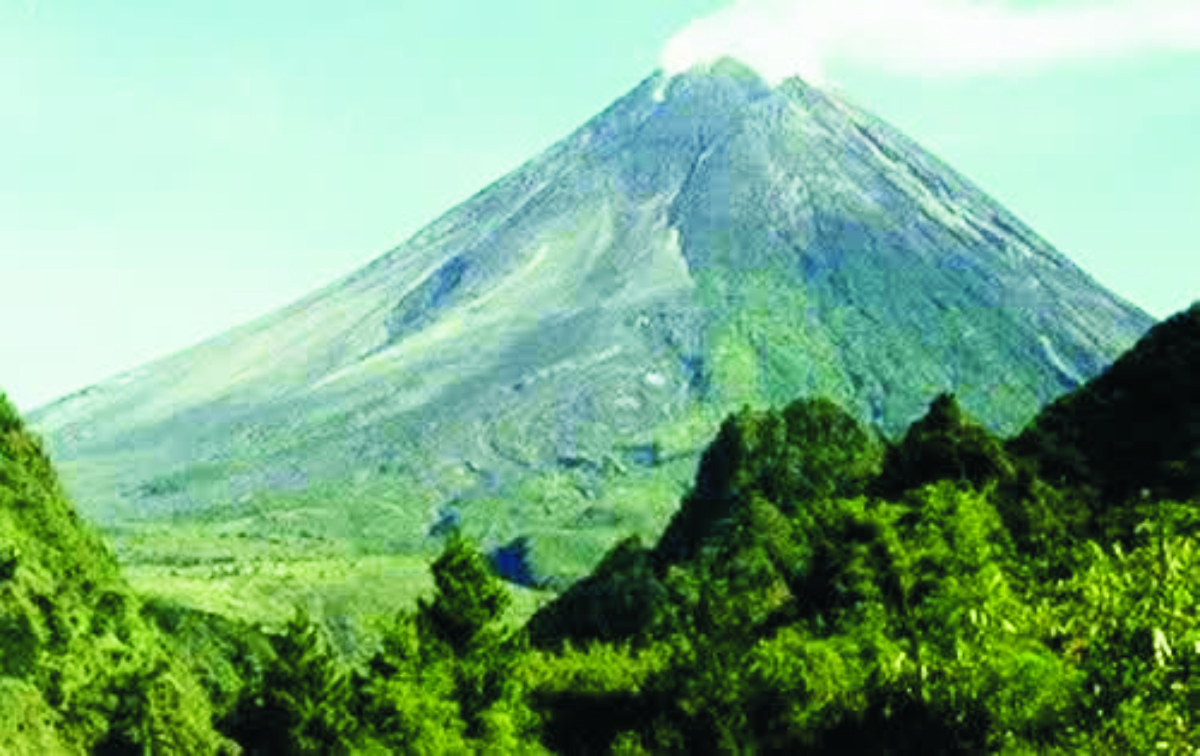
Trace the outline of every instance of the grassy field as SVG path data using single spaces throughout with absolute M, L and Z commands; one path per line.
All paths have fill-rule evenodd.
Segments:
M 280 630 L 300 605 L 325 624 L 339 650 L 349 658 L 363 658 L 373 650 L 379 624 L 390 621 L 400 609 L 415 610 L 418 598 L 433 595 L 433 582 L 427 565 L 437 554 L 356 554 L 348 544 L 323 538 L 252 538 L 201 530 L 147 526 L 143 529 L 130 528 L 113 536 L 124 574 L 136 592 L 146 598 L 157 598 Z M 555 594 L 506 584 L 514 602 L 504 620 L 514 626 L 520 625 Z
M 588 573 L 613 544 L 634 533 L 651 542 L 665 527 L 695 474 L 695 455 L 718 422 L 695 411 L 641 440 L 657 449 L 658 459 L 646 463 L 612 461 L 594 468 L 550 468 L 530 474 L 491 495 L 438 502 L 417 485 L 404 485 L 403 476 L 370 479 L 345 485 L 317 482 L 300 491 L 262 492 L 244 501 L 105 527 L 125 575 L 138 593 L 271 628 L 282 628 L 299 605 L 324 622 L 342 653 L 358 658 L 372 650 L 379 623 L 390 621 L 400 609 L 415 609 L 419 597 L 433 595 L 429 565 L 440 551 L 441 539 L 430 534 L 430 525 L 444 506 L 455 510 L 464 534 L 487 552 L 522 537 L 530 544 L 529 558 L 535 575 L 552 578 L 557 589 Z M 514 600 L 505 621 L 518 626 L 556 594 L 505 583 Z

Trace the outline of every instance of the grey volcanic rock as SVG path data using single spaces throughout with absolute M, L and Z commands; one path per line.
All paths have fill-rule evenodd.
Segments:
M 981 191 L 888 125 L 842 98 L 792 79 L 773 89 L 748 69 L 728 60 L 671 78 L 656 73 L 565 139 L 469 199 L 366 267 L 265 318 L 46 406 L 32 414 L 83 510 L 103 522 L 180 511 L 234 510 L 258 491 L 345 489 L 384 477 L 433 507 L 416 513 L 402 498 L 391 509 L 396 520 L 374 526 L 425 533 L 435 520 L 437 502 L 504 487 L 567 459 L 584 471 L 697 425 L 711 431 L 722 414 L 745 403 L 781 405 L 799 396 L 823 394 L 893 435 L 919 416 L 938 392 L 953 391 L 965 409 L 1000 432 L 1014 432 L 1046 403 L 1097 374 L 1153 324 L 1152 318 L 1107 291 Z M 515 517 L 530 526 L 551 516 L 516 503 Z M 595 472 L 587 494 L 610 478 Z M 353 519 L 352 500 L 338 516 Z M 698 454 L 707 436 L 691 439 Z

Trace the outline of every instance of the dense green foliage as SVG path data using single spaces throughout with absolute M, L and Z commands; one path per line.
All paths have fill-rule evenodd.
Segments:
M 723 422 L 677 511 L 653 547 L 634 536 L 615 545 L 593 570 L 519 627 L 506 619 L 511 597 L 472 542 L 451 529 L 431 566 L 433 593 L 395 615 L 370 655 L 353 660 L 337 652 L 328 629 L 299 608 L 283 629 L 250 625 L 163 601 L 142 600 L 123 582 L 111 549 L 75 517 L 39 444 L 0 395 L 0 752 L 125 754 L 648 753 L 1193 753 L 1200 740 L 1200 431 L 1197 388 L 1200 306 L 1162 325 L 1099 380 L 1049 407 L 1019 437 L 1003 442 L 963 413 L 952 395 L 940 395 L 898 441 L 891 442 L 824 399 L 799 399 L 780 411 L 744 409 Z
M 1089 516 L 1088 504 L 1062 494 L 1031 475 L 1029 461 L 1012 457 L 985 430 L 964 417 L 951 396 L 942 396 L 896 446 L 888 446 L 880 473 L 864 487 L 805 500 L 802 455 L 831 456 L 815 439 L 791 449 L 777 414 L 745 412 L 727 422 L 706 456 L 695 488 L 654 552 L 624 543 L 592 574 L 529 624 L 534 640 L 551 648 L 596 638 L 618 643 L 617 595 L 656 595 L 635 605 L 636 615 L 671 619 L 632 624 L 624 634 L 638 654 L 670 660 L 634 689 L 581 699 L 578 690 L 561 697 L 550 718 L 570 716 L 568 751 L 583 750 L 588 742 L 636 743 L 655 752 L 795 751 L 864 752 L 951 752 L 1069 750 L 1134 751 L 1183 748 L 1195 737 L 1200 666 L 1200 623 L 1185 609 L 1199 594 L 1195 506 L 1162 502 L 1135 507 L 1128 517 L 1139 522 L 1134 552 L 1078 537 L 1071 524 Z M 586 731 L 582 708 L 608 706 L 621 723 L 606 721 Z M 797 403 L 784 416 L 832 415 L 818 403 Z
M 29 434 L 7 399 L 0 393 L 0 754 L 237 753 L 238 747 L 213 729 L 211 700 L 170 639 L 140 615 L 140 599 L 123 583 L 112 549 L 76 517 L 37 438 Z

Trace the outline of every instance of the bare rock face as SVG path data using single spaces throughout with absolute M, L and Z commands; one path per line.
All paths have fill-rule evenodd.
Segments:
M 1108 292 L 977 188 L 882 121 L 841 98 L 793 79 L 772 88 L 749 69 L 729 60 L 669 78 L 656 73 L 565 139 L 469 199 L 366 267 L 267 317 L 33 412 L 81 507 L 100 522 L 235 506 L 264 490 L 345 490 L 378 479 L 424 498 L 421 512 L 391 507 L 373 527 L 425 533 L 430 502 L 504 488 L 565 458 L 601 463 L 696 415 L 717 419 L 743 404 L 783 406 L 796 397 L 826 395 L 859 419 L 894 434 L 922 414 L 935 395 L 952 391 L 965 410 L 997 432 L 1014 432 L 1050 401 L 1098 374 L 1154 323 L 1148 315 Z M 531 526 L 551 515 L 525 508 L 520 513 Z M 342 510 L 361 506 L 348 495 Z

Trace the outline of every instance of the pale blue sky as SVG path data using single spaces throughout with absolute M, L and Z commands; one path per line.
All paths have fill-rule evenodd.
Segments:
M 23 411 L 271 311 L 374 259 L 424 224 L 568 133 L 652 72 L 673 35 L 676 54 L 697 30 L 739 28 L 721 1 L 608 0 L 602 4 L 546 0 L 398 2 L 396 0 L 0 0 L 0 385 Z M 1024 27 L 1036 3 L 1007 4 L 1004 18 L 982 20 L 988 38 L 1038 40 L 1038 29 L 1052 29 L 1051 42 L 1017 50 L 976 44 L 960 48 L 945 41 L 970 39 L 975 21 L 936 15 L 966 0 L 898 0 L 907 15 L 873 22 L 840 10 L 826 0 L 740 0 L 735 14 L 772 5 L 794 11 L 805 21 L 802 32 L 788 34 L 783 46 L 808 56 L 782 62 L 844 89 L 851 97 L 894 123 L 990 192 L 1104 284 L 1160 318 L 1200 297 L 1200 30 L 1193 14 L 1138 25 L 1129 21 L 1156 0 L 1106 0 L 1127 15 L 1091 24 L 1089 15 Z M 1086 12 L 1091 0 L 1063 0 L 1053 6 Z M 812 28 L 843 31 L 812 38 Z M 835 6 L 862 10 L 871 0 Z M 1059 29 L 1087 32 L 1073 41 Z

